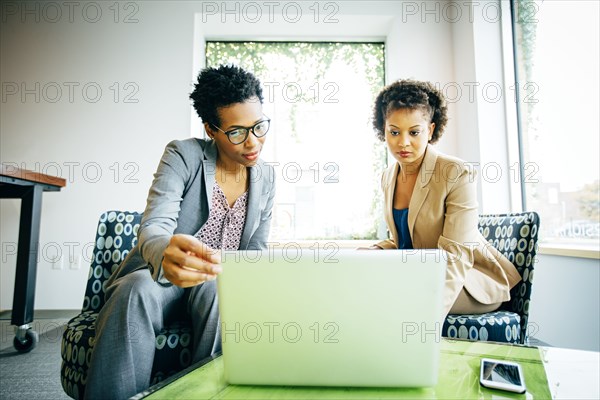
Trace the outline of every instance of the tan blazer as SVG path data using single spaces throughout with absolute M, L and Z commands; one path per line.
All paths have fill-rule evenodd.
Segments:
M 491 304 L 510 300 L 510 290 L 522 279 L 512 263 L 487 242 L 478 230 L 478 213 L 476 184 L 476 171 L 462 160 L 439 153 L 432 146 L 428 145 L 409 204 L 408 225 L 414 249 L 442 248 L 449 253 L 444 296 L 444 316 L 448 313 L 463 287 L 480 303 Z M 382 186 L 385 204 L 385 219 L 392 238 L 376 244 L 385 249 L 397 249 L 398 235 L 395 226 L 392 211 L 396 180 L 401 165 L 396 162 L 382 174 Z

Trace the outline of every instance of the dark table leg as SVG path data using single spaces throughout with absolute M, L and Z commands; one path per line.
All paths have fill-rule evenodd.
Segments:
M 51 185 L 17 178 L 4 174 L 4 166 L 1 167 L 3 172 L 0 176 L 0 198 L 21 198 L 21 205 L 17 260 L 11 323 L 16 326 L 16 333 L 13 343 L 18 352 L 28 352 L 36 346 L 39 336 L 28 324 L 33 321 L 35 291 L 40 229 L 42 195 L 45 190 L 53 191 L 60 190 L 61 185 Z
M 23 187 L 21 197 L 22 201 L 21 206 L 16 275 L 13 302 L 12 318 L 11 323 L 19 327 L 30 323 L 33 319 L 34 300 L 36 279 L 37 259 L 39 242 L 41 207 L 43 188 L 38 185 Z

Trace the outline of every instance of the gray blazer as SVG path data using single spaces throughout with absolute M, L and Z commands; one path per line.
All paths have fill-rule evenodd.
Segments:
M 162 265 L 163 253 L 173 234 L 179 233 L 195 235 L 208 218 L 210 210 L 216 170 L 217 148 L 212 140 L 191 138 L 184 140 L 174 140 L 168 144 L 162 157 L 148 195 L 147 203 L 138 233 L 138 242 L 111 277 L 107 283 L 108 287 L 117 279 L 131 272 L 144 268 L 148 268 L 154 280 L 162 284 L 170 284 L 162 275 Z M 273 167 L 260 160 L 254 166 L 249 168 L 250 176 L 247 213 L 239 249 L 266 250 L 275 192 L 275 175 Z

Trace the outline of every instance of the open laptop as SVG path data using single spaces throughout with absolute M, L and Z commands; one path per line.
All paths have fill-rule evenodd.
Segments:
M 447 254 L 439 250 L 336 250 L 288 248 L 279 250 L 222 252 L 223 271 L 217 278 L 225 375 L 227 382 L 235 384 L 317 386 L 422 387 L 435 385 L 437 381 L 442 311 L 442 295 L 447 259 Z

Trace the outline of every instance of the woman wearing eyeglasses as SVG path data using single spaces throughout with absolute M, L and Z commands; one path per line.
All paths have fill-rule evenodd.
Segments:
M 444 316 L 449 313 L 483 313 L 496 310 L 501 303 L 510 299 L 510 291 L 521 279 L 514 265 L 485 240 L 478 230 L 478 214 L 475 170 L 462 160 L 438 152 L 433 146 L 441 137 L 447 122 L 447 108 L 442 93 L 429 83 L 410 80 L 400 80 L 384 88 L 376 98 L 373 114 L 373 126 L 379 140 L 384 141 L 395 162 L 382 175 L 382 185 L 385 201 L 385 217 L 391 238 L 373 245 L 371 249 L 423 249 L 440 248 L 449 252 L 444 298 Z
M 136 246 L 107 282 L 106 302 L 97 319 L 95 345 L 88 373 L 85 398 L 127 398 L 149 387 L 153 363 L 156 334 L 173 315 L 190 314 L 193 326 L 193 363 L 221 350 L 221 340 L 215 279 L 221 270 L 219 250 L 266 249 L 275 192 L 274 169 L 259 158 L 270 124 L 262 109 L 263 96 L 259 81 L 252 74 L 233 65 L 201 70 L 190 98 L 197 113 L 202 120 L 209 139 L 174 140 L 167 145 L 150 188 Z

